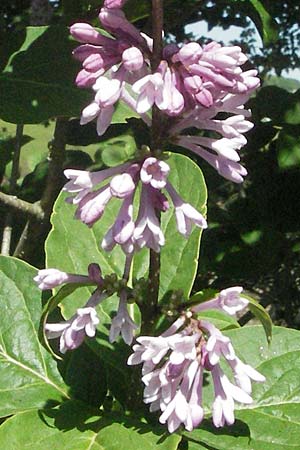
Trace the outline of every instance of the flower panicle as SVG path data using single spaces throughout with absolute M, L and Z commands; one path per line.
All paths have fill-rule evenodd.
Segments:
M 128 360 L 129 365 L 142 364 L 142 380 L 145 386 L 144 391 L 144 402 L 150 405 L 150 411 L 160 411 L 159 421 L 163 424 L 167 424 L 170 433 L 176 431 L 182 423 L 187 431 L 191 431 L 200 424 L 204 416 L 202 401 L 203 394 L 202 390 L 204 373 L 210 372 L 214 388 L 214 398 L 212 406 L 212 419 L 216 428 L 234 424 L 234 408 L 235 402 L 250 404 L 254 401 L 251 396 L 252 389 L 250 381 L 265 382 L 265 377 L 255 369 L 241 361 L 236 354 L 230 339 L 219 330 L 209 321 L 195 318 L 195 314 L 206 309 L 217 308 L 231 314 L 241 310 L 247 306 L 247 301 L 242 295 L 242 288 L 234 287 L 223 290 L 213 299 L 193 307 L 191 311 L 182 314 L 164 333 L 157 337 L 143 336 L 138 337 Z M 233 373 L 234 383 L 225 375 L 220 365 L 221 359 L 225 360 Z

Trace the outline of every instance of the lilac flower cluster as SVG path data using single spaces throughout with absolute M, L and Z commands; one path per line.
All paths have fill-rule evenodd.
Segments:
M 167 44 L 163 50 L 163 59 L 154 73 L 151 73 L 152 39 L 134 27 L 126 18 L 121 8 L 124 2 L 106 2 L 99 15 L 100 23 L 113 37 L 106 37 L 86 23 L 76 23 L 71 28 L 71 35 L 83 44 L 74 50 L 74 57 L 82 62 L 83 68 L 79 73 L 76 80 L 77 85 L 81 87 L 92 87 L 95 92 L 95 99 L 82 112 L 81 125 L 97 118 L 97 129 L 100 136 L 105 132 L 110 123 L 116 102 L 120 100 L 126 103 L 142 117 L 148 125 L 152 123 L 147 113 L 153 105 L 157 106 L 163 114 L 174 117 L 174 123 L 165 131 L 170 140 L 202 157 L 224 177 L 236 183 L 242 182 L 247 171 L 239 162 L 240 158 L 238 152 L 247 141 L 243 134 L 252 128 L 252 123 L 245 119 L 252 114 L 243 107 L 252 93 L 259 85 L 256 70 L 243 71 L 241 66 L 248 60 L 239 46 L 222 46 L 214 41 L 202 48 L 196 41 L 179 46 L 175 44 Z M 218 137 L 197 136 L 188 134 L 191 128 L 217 133 Z M 217 118 L 219 113 L 227 113 L 228 117 L 224 119 Z
M 165 161 L 161 161 L 151 156 L 138 163 L 127 163 L 97 172 L 89 172 L 69 169 L 65 171 L 65 176 L 70 180 L 63 189 L 73 195 L 66 200 L 77 206 L 75 217 L 90 227 L 102 217 L 106 206 L 112 198 L 119 198 L 122 202 L 119 212 L 114 223 L 105 234 L 101 245 L 104 250 L 111 251 L 117 243 L 127 255 L 144 247 L 151 248 L 158 253 L 166 241 L 157 216 L 157 212 L 165 212 L 169 207 L 168 201 L 162 189 L 166 190 L 170 197 L 174 206 L 178 229 L 181 234 L 187 238 L 190 234 L 192 224 L 205 229 L 207 225 L 205 218 L 194 207 L 183 200 L 172 185 L 167 179 L 170 169 L 169 165 Z M 133 206 L 134 196 L 139 182 L 141 182 L 140 206 L 136 220 L 134 220 L 134 210 Z M 102 187 L 92 190 L 102 182 L 106 183 Z
M 187 431 L 191 431 L 200 424 L 204 416 L 204 411 L 202 405 L 202 388 L 204 371 L 211 373 L 215 396 L 212 406 L 213 423 L 217 427 L 221 427 L 227 424 L 231 426 L 234 422 L 234 401 L 246 404 L 252 404 L 251 390 L 251 380 L 259 382 L 265 381 L 265 377 L 249 365 L 243 363 L 236 355 L 230 339 L 222 334 L 213 324 L 206 320 L 194 318 L 196 312 L 212 308 L 222 310 L 232 315 L 246 306 L 248 301 L 240 295 L 242 290 L 239 286 L 221 291 L 216 298 L 195 307 L 181 316 L 159 337 L 141 336 L 137 338 L 137 343 L 133 347 L 134 353 L 128 358 L 128 365 L 142 364 L 142 380 L 145 385 L 144 394 L 144 402 L 150 405 L 150 411 L 162 411 L 159 419 L 162 424 L 167 423 L 169 432 L 173 432 L 183 423 Z M 222 356 L 233 372 L 235 384 L 230 381 L 219 364 Z
M 112 294 L 110 287 L 102 276 L 100 268 L 98 264 L 93 263 L 88 266 L 88 275 L 77 275 L 64 272 L 57 269 L 46 269 L 40 270 L 34 279 L 38 286 L 42 290 L 53 289 L 63 284 L 96 285 L 96 289 L 82 308 L 78 308 L 75 314 L 68 320 L 57 323 L 46 323 L 45 328 L 45 334 L 48 339 L 60 338 L 59 348 L 61 353 L 78 348 L 83 342 L 86 336 L 91 338 L 95 336 L 96 332 L 96 327 L 100 322 L 96 309 L 100 303 Z M 127 292 L 125 288 L 120 290 L 120 298 L 118 310 L 116 315 L 113 319 L 111 324 L 109 338 L 110 342 L 114 342 L 118 337 L 121 334 L 125 342 L 129 345 L 131 344 L 134 336 L 134 332 L 138 327 L 129 315 L 127 307 Z

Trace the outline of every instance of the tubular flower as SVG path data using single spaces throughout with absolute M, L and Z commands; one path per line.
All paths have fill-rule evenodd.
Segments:
M 107 297 L 107 293 L 102 293 L 97 289 L 92 295 L 84 307 L 78 308 L 76 312 L 69 320 L 58 323 L 45 323 L 45 333 L 47 338 L 50 339 L 60 338 L 59 348 L 61 353 L 64 353 L 68 350 L 72 350 L 78 348 L 83 342 L 86 336 L 89 337 L 94 337 L 96 333 L 96 327 L 99 323 L 99 320 L 95 307 L 103 300 Z

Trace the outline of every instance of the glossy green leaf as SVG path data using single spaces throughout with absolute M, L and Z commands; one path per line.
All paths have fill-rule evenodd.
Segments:
M 94 410 L 78 402 L 69 402 L 56 409 L 47 409 L 40 411 L 25 412 L 7 420 L 0 428 L 0 438 L 1 446 L 7 450 L 36 450 L 40 449 L 47 450 L 154 450 L 176 450 L 181 439 L 179 435 L 168 435 L 160 425 L 152 429 L 149 425 L 119 414 L 101 416 Z
M 239 450 L 243 449 L 256 450 L 290 450 L 299 448 L 300 418 L 300 332 L 295 330 L 275 327 L 272 342 L 270 346 L 266 343 L 263 328 L 259 326 L 247 327 L 228 331 L 226 335 L 230 337 L 237 354 L 241 359 L 254 367 L 266 377 L 266 381 L 262 383 L 253 383 L 253 393 L 254 403 L 249 406 L 236 404 L 236 421 L 233 426 L 220 429 L 215 429 L 212 425 L 211 419 L 204 420 L 199 428 L 190 433 L 184 432 L 184 436 L 191 441 L 188 448 L 192 450 L 199 448 L 212 448 L 216 450 Z M 207 408 L 208 416 L 212 398 L 212 387 L 210 382 L 204 388 L 204 397 Z
M 265 331 L 266 337 L 268 342 L 271 342 L 272 336 L 272 321 L 268 313 L 263 306 L 259 304 L 256 300 L 249 296 L 243 293 L 243 297 L 245 297 L 249 302 L 248 308 L 257 319 L 259 319 L 263 326 Z
M 63 381 L 52 358 L 40 344 L 38 338 L 38 331 L 41 314 L 41 292 L 33 282 L 33 278 L 36 274 L 36 269 L 21 261 L 13 258 L 0 256 L 0 319 L 1 323 L 0 330 L 0 416 L 5 416 L 25 410 L 42 407 L 49 401 L 58 401 L 68 397 L 68 390 Z
M 198 314 L 198 318 L 208 320 L 212 323 L 219 329 L 225 331 L 223 330 L 228 330 L 234 328 L 239 328 L 240 326 L 236 319 L 234 317 L 230 316 L 227 314 L 220 311 L 211 309 L 212 310 L 202 311 L 202 312 Z

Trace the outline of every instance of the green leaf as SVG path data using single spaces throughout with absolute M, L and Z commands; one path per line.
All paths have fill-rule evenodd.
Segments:
M 0 110 L 0 117 L 8 122 L 19 123 L 37 123 L 58 115 L 74 116 L 78 115 L 83 105 L 89 101 L 89 94 L 85 91 L 74 86 L 74 79 L 78 70 L 78 65 L 73 59 L 71 54 L 75 44 L 70 40 L 68 27 L 61 26 L 41 27 L 28 27 L 24 33 L 22 45 L 10 58 L 0 78 L 0 95 L 1 99 Z
M 29 409 L 42 407 L 49 401 L 59 401 L 63 398 L 68 398 L 68 391 L 62 379 L 52 358 L 40 344 L 38 338 L 38 331 L 41 314 L 41 292 L 33 282 L 33 278 L 36 274 L 36 269 L 23 262 L 13 258 L 0 256 L 0 263 L 1 270 L 0 277 L 0 357 L 1 361 L 0 368 L 0 416 L 5 416 Z
M 284 127 L 281 131 L 278 138 L 276 144 L 278 155 L 278 164 L 281 169 L 298 168 L 300 163 L 300 127 L 298 126 Z
M 194 226 L 190 236 L 187 240 L 178 232 L 175 219 L 174 208 L 171 206 L 169 211 L 162 214 L 161 221 L 161 225 L 167 242 L 161 251 L 161 268 L 159 297 L 161 298 L 170 290 L 182 290 L 185 298 L 188 298 L 195 279 L 197 269 L 201 235 L 202 230 Z M 206 214 L 206 206 L 207 192 L 204 178 L 200 169 L 190 158 L 179 154 L 172 154 L 167 161 L 171 169 L 169 179 L 184 201 L 188 202 L 204 215 Z M 134 277 L 138 278 L 146 276 L 148 268 L 148 256 L 146 252 L 142 252 L 134 259 Z
M 299 385 L 300 375 L 300 335 L 299 331 L 279 327 L 275 327 L 272 342 L 269 347 L 265 342 L 262 326 L 247 327 L 228 331 L 226 335 L 231 339 L 237 355 L 244 361 L 254 367 L 266 377 L 266 381 L 262 383 L 253 383 L 253 392 L 254 404 L 249 406 L 236 404 L 236 421 L 233 426 L 220 429 L 214 428 L 210 419 L 204 421 L 199 428 L 190 433 L 184 432 L 186 439 L 191 441 L 188 448 L 192 450 L 199 448 L 212 448 L 216 450 L 239 450 L 243 449 L 256 450 L 290 450 L 299 448 L 300 420 L 300 389 Z M 207 405 L 211 406 L 212 394 L 211 382 L 204 387 L 204 398 L 211 399 Z
M 53 26 L 27 27 L 21 34 L 16 36 L 12 35 L 10 39 L 18 41 L 19 49 L 12 54 L 0 77 L 0 117 L 5 121 L 15 123 L 36 124 L 53 117 L 60 116 L 79 116 L 82 109 L 92 101 L 92 92 L 76 87 L 74 81 L 81 65 L 72 58 L 72 51 L 77 44 L 71 39 L 68 26 Z M 127 117 L 137 117 L 136 113 L 127 106 L 120 103 L 117 107 L 111 123 L 125 122 Z
M 228 330 L 234 328 L 239 328 L 240 326 L 236 319 L 221 311 L 210 309 L 212 310 L 202 311 L 198 315 L 198 319 L 204 318 L 202 319 L 207 319 L 212 323 L 219 329 L 225 331 L 223 330 Z
M 256 10 L 259 15 L 260 22 L 254 20 L 260 34 L 265 45 L 269 45 L 276 42 L 279 36 L 278 33 L 278 26 L 276 22 L 272 16 L 268 11 L 262 1 L 258 0 L 250 0 L 250 2 Z
M 257 319 L 259 319 L 262 324 L 264 328 L 267 340 L 270 344 L 272 337 L 272 321 L 269 315 L 263 306 L 259 304 L 256 300 L 249 296 L 243 293 L 243 297 L 245 297 L 249 302 L 248 308 Z
M 101 158 L 103 162 L 106 166 L 111 167 L 116 166 L 125 162 L 129 160 L 134 154 L 136 150 L 136 146 L 135 141 L 133 137 L 129 135 L 122 135 L 115 138 L 110 139 L 104 142 L 101 148 Z
M 94 410 L 79 402 L 68 402 L 56 409 L 46 409 L 42 411 L 32 411 L 19 414 L 8 420 L 0 427 L 0 440 L 2 447 L 8 450 L 36 450 L 41 448 L 45 450 L 144 450 L 176 450 L 181 439 L 179 435 L 168 435 L 160 425 L 152 429 L 149 425 L 119 414 L 101 416 Z

